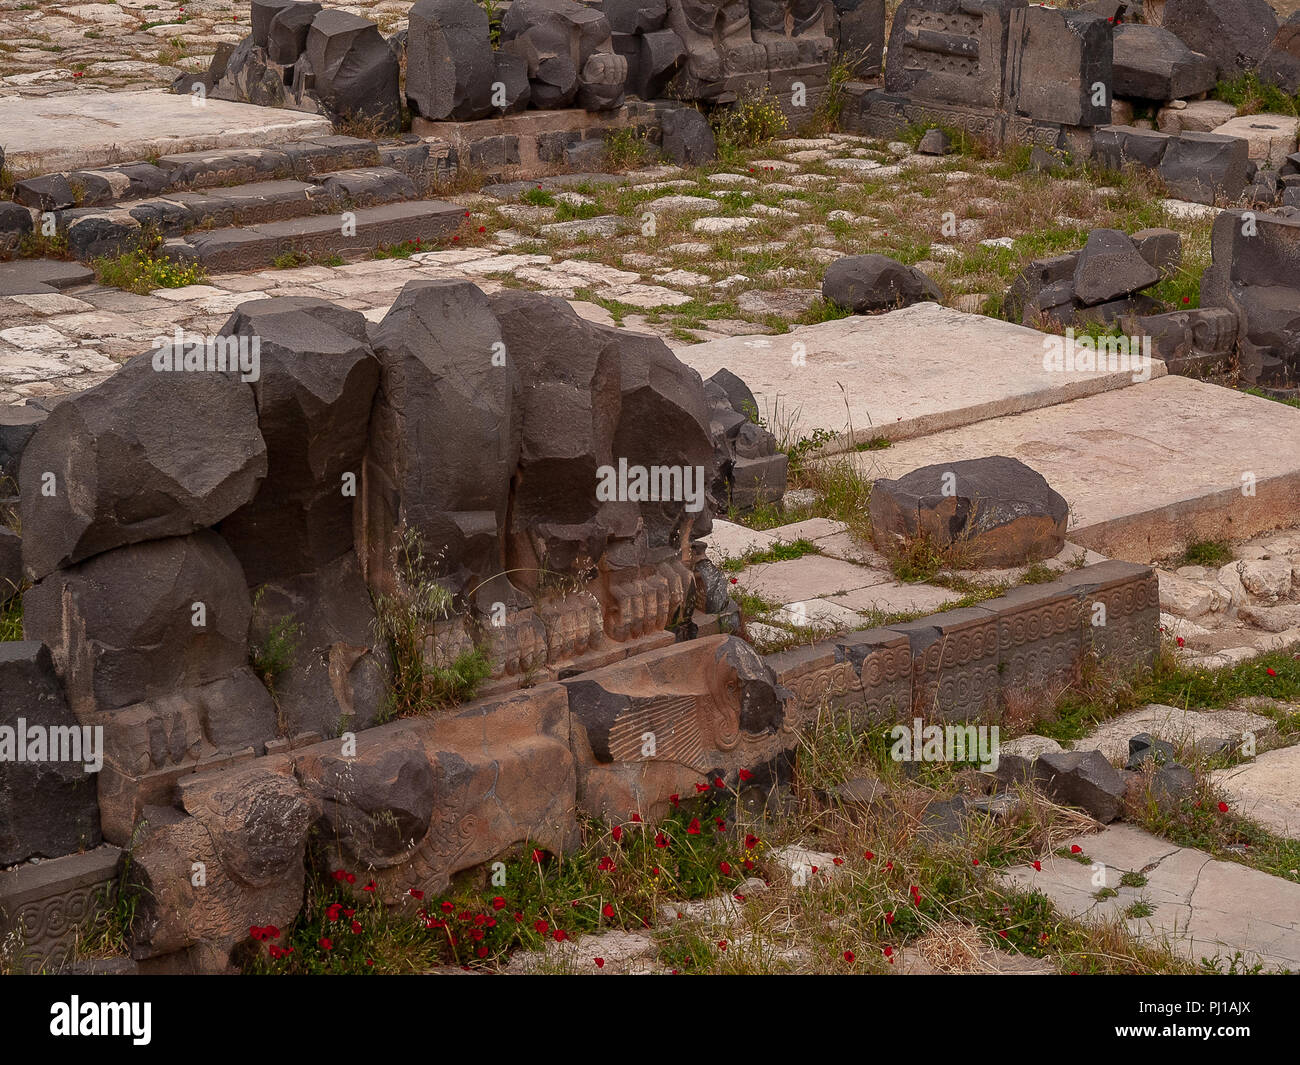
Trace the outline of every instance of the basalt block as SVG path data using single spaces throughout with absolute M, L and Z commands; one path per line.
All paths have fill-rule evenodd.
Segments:
M 873 486 L 870 508 L 873 540 L 885 552 L 922 536 L 941 548 L 956 545 L 980 566 L 1012 566 L 1052 557 L 1062 549 L 1069 507 L 1040 474 L 1014 459 L 997 456 L 922 467 L 896 480 L 880 479 Z
M 169 347 L 135 358 L 102 383 L 61 402 L 28 442 L 20 475 L 25 567 L 30 578 L 41 579 L 56 569 L 118 547 L 184 534 L 212 525 L 250 501 L 267 469 L 266 446 L 259 431 L 253 391 L 233 372 L 205 368 L 206 361 L 230 357 L 227 348 L 176 353 Z

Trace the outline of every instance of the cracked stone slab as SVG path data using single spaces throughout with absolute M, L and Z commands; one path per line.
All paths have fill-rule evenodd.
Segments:
M 1080 846 L 1084 862 L 1054 854 L 1042 858 L 1040 872 L 1027 865 L 1009 869 L 999 875 L 1010 887 L 1043 893 L 1066 915 L 1084 921 L 1114 920 L 1123 923 L 1130 933 L 1145 941 L 1166 942 L 1178 954 L 1194 962 L 1217 959 L 1224 966 L 1239 952 L 1246 965 L 1262 964 L 1266 970 L 1300 969 L 1300 884 L 1161 839 L 1132 826 L 1119 824 L 1094 835 L 1081 835 L 1065 842 L 1062 847 Z M 1122 884 L 1126 872 L 1145 878 L 1145 884 Z M 1152 912 L 1140 917 L 1131 908 L 1142 902 Z
M 1265 752 L 1248 763 L 1211 773 L 1212 782 L 1229 795 L 1237 812 L 1261 824 L 1275 834 L 1292 839 L 1300 839 L 1300 744 Z

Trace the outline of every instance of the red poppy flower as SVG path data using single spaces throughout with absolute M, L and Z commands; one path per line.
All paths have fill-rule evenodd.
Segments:
M 728 876 L 731 874 L 732 868 L 726 860 L 720 862 L 719 868 L 724 876 Z
M 1185 642 L 1183 637 L 1179 636 L 1180 637 L 1176 637 L 1176 645 L 1180 648 L 1184 646 L 1184 642 Z
M 641 823 L 642 820 L 638 812 L 631 815 L 631 819 L 633 823 Z
M 668 847 L 670 842 L 668 838 L 664 833 L 661 832 L 656 834 L 655 841 L 655 846 L 662 849 Z
M 616 915 L 612 904 L 607 903 L 603 906 L 602 911 L 603 915 L 607 918 L 612 918 Z
M 729 578 L 729 584 L 738 584 L 739 582 L 737 577 L 733 576 Z
M 544 920 L 540 919 L 534 922 L 534 928 L 537 933 L 541 935 L 547 934 L 549 927 L 548 923 Z
M 894 867 L 891 861 L 887 861 L 885 864 L 886 871 L 893 872 Z
M 844 859 L 840 857 L 834 857 L 832 860 L 834 865 L 838 866 L 842 866 L 844 863 Z
M 854 952 L 850 950 L 845 950 L 843 953 L 843 957 L 844 961 L 850 964 L 854 962 L 855 958 Z
M 377 887 L 376 883 L 372 880 L 373 881 L 368 882 L 363 889 L 365 892 L 374 893 Z
M 1007 939 L 1008 935 L 1007 931 L 1003 930 L 999 930 L 997 934 L 998 934 L 1000 938 Z
M 724 952 L 727 950 L 728 944 L 726 940 L 718 941 L 718 946 L 720 950 Z
M 893 954 L 893 949 L 890 945 L 883 948 L 883 952 L 884 956 L 888 958 L 892 958 Z
M 553 939 L 558 942 L 561 942 L 567 939 L 567 933 L 562 929 L 556 929 L 553 934 Z
M 1078 845 L 1071 845 L 1071 853 L 1076 854 L 1082 853 L 1082 848 Z
M 1218 809 L 1220 813 L 1227 813 L 1229 809 L 1227 802 L 1218 802 Z
M 451 901 L 443 901 L 440 905 L 441 910 L 446 913 L 450 913 L 454 911 L 455 907 Z
M 513 914 L 514 919 L 517 923 L 521 923 L 524 915 L 520 911 L 515 911 Z
M 326 937 L 322 937 L 318 941 L 320 948 L 326 951 L 332 950 L 333 946 L 332 940 Z
M 495 897 L 492 901 L 492 907 L 496 910 L 500 910 L 504 908 L 506 904 L 506 900 L 502 897 Z
M 697 793 L 703 793 L 709 791 L 709 785 L 697 783 L 695 786 Z
M 605 959 L 601 957 L 597 957 L 593 959 L 593 960 L 597 968 L 603 968 L 605 963 Z
M 974 866 L 978 867 L 980 863 L 979 859 L 977 858 L 976 858 L 972 860 Z
M 1041 871 L 1041 861 L 1035 860 L 1032 864 L 1035 871 Z
M 895 916 L 894 912 L 890 911 L 885 914 L 885 920 L 886 924 L 890 925 L 894 924 Z
M 875 856 L 874 852 L 868 850 L 864 852 L 864 858 L 869 861 L 874 860 Z
M 359 921 L 353 920 L 350 927 L 353 934 L 360 934 L 363 929 L 362 925 Z
M 485 233 L 486 231 L 486 227 L 481 225 L 478 229 L 479 234 L 480 233 Z
M 610 832 L 615 843 L 621 842 L 622 830 L 620 826 L 614 826 Z
M 603 871 L 613 871 L 615 868 L 615 864 L 609 856 L 602 856 L 598 863 L 598 870 Z
M 539 864 L 543 861 L 544 853 L 541 849 L 534 849 L 532 852 L 532 861 Z
M 348 884 L 354 884 L 356 881 L 356 875 L 349 873 L 345 874 L 345 879 Z
M 720 789 L 725 789 L 725 784 L 722 778 L 717 778 L 713 782 L 714 787 Z
M 1277 676 L 1276 671 L 1270 667 L 1266 669 L 1266 674 L 1273 677 Z
M 680 795 L 676 793 L 669 795 L 669 800 L 672 806 L 677 807 L 680 801 Z
M 346 871 L 342 869 L 333 871 L 332 877 L 337 881 L 343 881 L 346 875 Z
M 743 768 L 739 770 L 739 779 L 742 781 L 749 781 L 753 776 L 752 772 Z
M 760 842 L 759 838 L 751 833 L 746 835 L 744 843 L 746 849 L 751 850 L 755 848 Z
M 687 830 L 688 834 L 697 835 L 700 833 L 699 818 L 693 818 L 689 824 Z
M 408 889 L 408 895 L 414 899 L 421 900 L 424 898 L 424 892 L 414 888 Z

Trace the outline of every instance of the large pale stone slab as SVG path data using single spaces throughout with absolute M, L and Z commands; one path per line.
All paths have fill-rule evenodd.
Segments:
M 1266 752 L 1248 763 L 1212 773 L 1212 780 L 1232 797 L 1237 812 L 1258 822 L 1275 834 L 1300 840 L 1300 744 Z
M 209 99 L 197 107 L 190 96 L 158 91 L 89 94 L 59 94 L 37 99 L 24 97 L 0 98 L 0 129 L 5 130 L 6 164 L 17 176 L 91 167 L 161 155 L 230 147 L 282 147 L 286 141 L 333 133 L 329 119 L 297 111 Z
M 1043 892 L 1065 914 L 1084 921 L 1122 920 L 1132 934 L 1149 941 L 1166 941 L 1175 952 L 1191 960 L 1218 959 L 1225 967 L 1239 951 L 1247 966 L 1259 962 L 1268 970 L 1300 968 L 1300 885 L 1233 862 L 1215 860 L 1203 852 L 1179 846 L 1127 825 L 1113 825 L 1097 835 L 1083 835 L 1063 843 L 1065 849 L 1077 844 L 1089 861 L 1085 863 L 1052 854 L 1043 857 L 1040 872 L 1029 866 L 1014 867 L 1002 875 L 1003 880 L 1019 890 Z M 1093 877 L 1097 862 L 1104 867 L 1105 886 L 1116 893 L 1099 900 Z M 1125 872 L 1141 874 L 1147 880 L 1143 886 L 1127 886 L 1121 882 Z M 1141 900 L 1153 911 L 1146 917 L 1127 916 L 1128 910 Z
M 817 428 L 844 435 L 852 427 L 851 442 L 858 443 L 877 437 L 902 440 L 1133 385 L 1133 374 L 1124 371 L 1053 372 L 1044 370 L 1044 334 L 1028 328 L 927 303 L 876 316 L 857 316 L 795 329 L 781 337 L 746 336 L 675 347 L 678 357 L 707 377 L 724 367 L 741 376 L 753 391 L 763 416 L 772 422 L 774 409 L 795 421 L 798 435 L 809 435 Z M 1164 375 L 1163 363 L 1152 362 L 1152 375 Z
M 1300 409 L 1184 377 L 1168 376 L 1136 386 L 898 443 L 884 451 L 855 454 L 852 460 L 873 477 L 893 477 L 925 465 L 991 455 L 1015 456 L 1043 475 L 1071 506 L 1069 537 L 1074 542 L 1114 558 L 1142 562 L 1168 555 L 1193 540 L 1242 539 L 1296 522 L 1295 500 L 1300 494 Z
M 781 603 L 838 595 L 869 586 L 882 584 L 893 579 L 888 572 L 870 569 L 827 556 L 807 555 L 797 559 L 752 565 L 739 574 L 739 583 L 744 590 Z

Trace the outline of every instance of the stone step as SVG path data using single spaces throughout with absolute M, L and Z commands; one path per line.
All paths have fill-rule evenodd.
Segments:
M 1030 328 L 925 302 L 877 316 L 856 316 L 794 329 L 783 336 L 739 336 L 696 344 L 671 344 L 677 357 L 707 378 L 723 367 L 742 377 L 755 396 L 759 415 L 770 426 L 795 438 L 829 434 L 823 453 L 883 438 L 896 441 L 1134 385 L 1131 371 L 1048 372 L 1044 367 L 1046 335 Z M 1154 359 L 1149 366 L 1152 377 L 1165 375 L 1164 364 Z
M 390 167 L 379 166 L 330 172 L 309 181 L 274 179 L 200 191 L 181 191 L 154 198 L 126 201 L 109 208 L 81 208 L 56 212 L 58 230 L 66 236 L 70 252 L 81 261 L 119 253 L 135 246 L 146 229 L 168 237 L 180 236 L 199 228 L 211 229 L 252 225 L 418 199 L 420 194 L 410 176 Z
M 867 476 L 895 478 L 925 465 L 996 455 L 1015 457 L 1042 474 L 1071 506 L 1069 540 L 1112 557 L 1141 563 L 1172 555 L 1194 540 L 1244 540 L 1266 531 L 1300 524 L 1300 409 L 1186 377 L 1168 377 L 1024 413 L 1001 417 L 898 443 L 882 451 L 853 455 L 853 461 Z
M 395 245 L 417 239 L 430 246 L 453 233 L 464 221 L 464 207 L 442 201 L 424 200 L 357 209 L 355 213 L 355 232 L 345 236 L 338 215 L 316 215 L 246 226 L 191 233 L 187 238 L 167 241 L 162 252 L 179 261 L 196 262 L 211 272 L 255 269 L 267 266 L 286 253 L 298 252 L 321 258 L 334 254 L 346 256 L 369 251 L 381 245 Z

